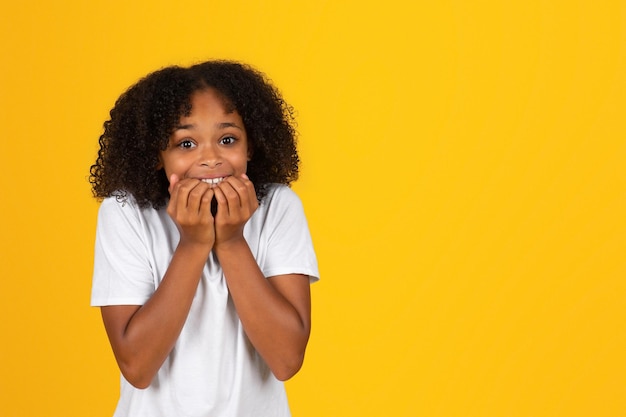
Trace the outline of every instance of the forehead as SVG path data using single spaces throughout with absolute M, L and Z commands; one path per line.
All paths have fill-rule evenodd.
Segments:
M 206 110 L 214 110 L 223 112 L 225 114 L 238 113 L 236 107 L 231 100 L 224 93 L 217 89 L 209 86 L 195 91 L 189 96 L 189 110 L 182 116 L 188 116 L 195 110 L 203 109 Z
M 229 106 L 229 102 L 218 90 L 211 88 L 207 88 L 193 93 L 189 99 L 190 109 L 187 113 L 181 116 L 174 130 L 178 130 L 182 128 L 197 128 L 201 126 L 217 126 L 221 128 L 230 127 L 235 127 L 245 132 L 245 127 L 241 115 L 231 106 Z

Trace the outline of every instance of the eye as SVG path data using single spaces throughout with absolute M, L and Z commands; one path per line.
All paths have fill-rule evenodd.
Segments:
M 220 144 L 225 145 L 231 145 L 235 143 L 237 139 L 232 136 L 226 136 L 222 138 L 221 138 L 219 142 Z
M 177 145 L 177 147 L 184 149 L 190 149 L 194 147 L 196 145 L 189 139 L 182 139 Z

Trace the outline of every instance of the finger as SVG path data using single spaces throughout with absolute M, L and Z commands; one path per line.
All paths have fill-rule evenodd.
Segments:
M 211 191 L 211 186 L 205 182 L 199 181 L 194 184 L 192 189 L 190 190 L 188 198 L 187 207 L 190 213 L 199 215 L 205 205 L 210 205 L 210 201 L 213 195 Z
M 216 218 L 220 219 L 224 217 L 229 215 L 229 206 L 227 198 L 223 191 L 220 187 L 216 186 L 211 190 L 213 190 L 215 198 L 217 202 L 217 209 Z
M 172 174 L 169 180 L 170 184 L 169 183 L 168 191 L 170 195 L 170 198 L 167 209 L 168 214 L 173 218 L 175 217 L 176 213 L 176 209 L 178 205 L 178 193 L 174 190 L 176 189 L 176 185 L 179 181 L 177 174 Z
M 209 186 L 205 192 L 202 195 L 200 202 L 199 210 L 198 212 L 201 220 L 205 223 L 212 222 L 213 216 L 211 209 L 212 205 L 213 198 L 215 194 L 214 190 L 210 187 Z
M 218 188 L 222 191 L 228 203 L 229 215 L 233 215 L 235 212 L 235 210 L 239 210 L 241 206 L 241 201 L 235 182 L 240 180 L 233 179 L 233 177 L 230 177 L 218 184 Z
M 180 179 L 176 174 L 172 174 L 169 179 L 169 184 L 168 191 L 170 194 L 171 195 L 173 189 L 176 184 L 177 183 L 181 180 Z
M 248 218 L 256 209 L 258 205 L 258 202 L 256 198 L 256 193 L 252 183 L 244 173 L 240 178 L 230 177 L 227 180 L 228 184 L 234 189 L 237 194 L 239 202 L 239 206 L 244 217 Z
M 193 199 L 192 192 L 196 187 L 200 181 L 196 179 L 183 179 L 175 184 L 173 190 L 173 194 L 176 199 L 175 209 L 179 214 L 186 213 L 190 213 L 190 198 L 192 199 L 191 204 L 193 204 Z M 197 212 L 197 206 L 196 208 L 196 214 Z
M 255 211 L 258 206 L 258 201 L 254 185 L 251 181 L 246 174 L 242 174 L 242 181 L 246 188 L 247 194 L 247 201 L 249 204 L 252 211 Z

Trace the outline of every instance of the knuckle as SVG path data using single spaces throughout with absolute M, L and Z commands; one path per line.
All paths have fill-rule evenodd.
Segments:
M 195 197 L 201 197 L 205 190 L 201 187 L 200 186 L 196 186 L 190 190 L 190 195 L 194 196 Z

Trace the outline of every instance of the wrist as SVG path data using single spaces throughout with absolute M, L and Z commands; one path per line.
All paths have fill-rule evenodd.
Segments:
M 207 258 L 211 250 L 214 246 L 212 242 L 201 242 L 184 239 L 181 239 L 178 244 L 175 252 L 181 252 L 186 254 L 190 256 L 197 256 Z
M 227 240 L 216 242 L 213 248 L 214 252 L 218 256 L 225 254 L 236 253 L 242 250 L 249 250 L 247 242 L 243 236 L 238 236 Z

